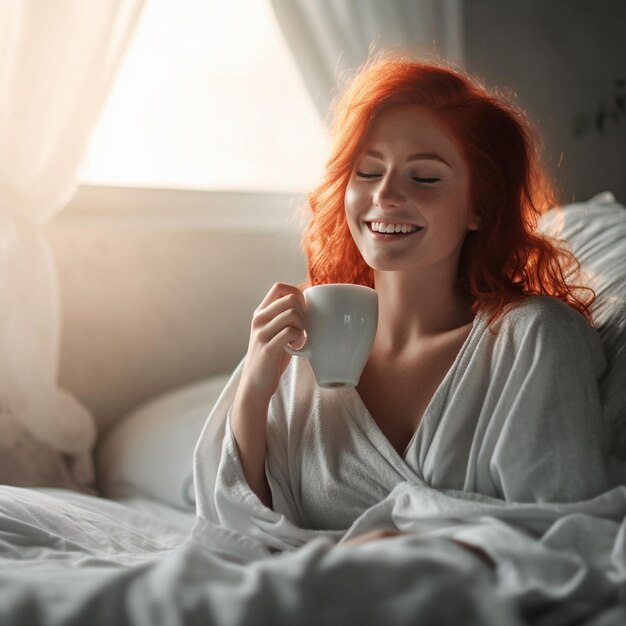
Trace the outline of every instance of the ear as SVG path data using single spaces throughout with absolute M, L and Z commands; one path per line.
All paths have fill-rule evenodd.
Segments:
M 479 230 L 481 225 L 481 221 L 479 216 L 472 211 L 471 211 L 468 217 L 468 222 L 467 226 L 468 230 L 473 231 Z

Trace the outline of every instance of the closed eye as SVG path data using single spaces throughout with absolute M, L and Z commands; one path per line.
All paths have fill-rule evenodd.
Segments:
M 419 183 L 424 184 L 433 184 L 441 180 L 440 178 L 428 178 L 412 177 L 412 180 Z
M 356 171 L 355 173 L 357 177 L 365 179 L 372 179 L 380 176 L 380 174 L 374 173 L 369 173 L 360 171 Z

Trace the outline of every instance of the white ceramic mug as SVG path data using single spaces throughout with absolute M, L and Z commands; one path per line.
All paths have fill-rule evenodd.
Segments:
M 302 349 L 285 348 L 291 355 L 308 357 L 318 385 L 325 388 L 353 387 L 357 385 L 370 353 L 376 333 L 378 318 L 378 296 L 375 290 L 364 286 L 349 284 L 324 284 L 305 289 L 304 294 L 306 303 L 305 320 L 307 341 Z

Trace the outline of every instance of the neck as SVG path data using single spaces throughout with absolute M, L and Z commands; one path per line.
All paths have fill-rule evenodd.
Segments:
M 425 338 L 438 336 L 467 325 L 474 319 L 469 298 L 460 293 L 455 286 L 455 276 L 441 276 L 434 272 L 425 272 L 421 275 L 392 272 L 377 272 L 375 276 L 375 286 L 379 296 L 379 320 L 377 336 L 377 344 L 387 350 L 397 352 Z

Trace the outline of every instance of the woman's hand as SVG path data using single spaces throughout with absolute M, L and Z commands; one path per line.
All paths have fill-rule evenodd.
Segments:
M 356 536 L 342 543 L 342 545 L 359 545 L 371 542 L 403 535 L 412 534 L 406 532 L 388 529 L 376 529 Z
M 376 541 L 395 537 L 403 535 L 414 534 L 409 532 L 387 529 L 376 529 L 357 536 L 343 543 L 343 545 L 359 545 Z M 493 560 L 483 549 L 463 541 L 451 538 L 450 541 L 469 552 L 482 561 L 492 569 L 495 569 L 496 564 Z
M 305 301 L 302 291 L 297 287 L 284 283 L 275 283 L 253 314 L 249 344 L 241 380 L 238 391 L 246 395 L 253 395 L 259 401 L 268 402 L 276 390 L 280 379 L 292 356 L 284 350 L 287 344 L 302 345 L 304 337 L 304 315 Z
M 492 569 L 495 569 L 496 565 L 495 561 L 491 557 L 490 555 L 481 548 L 472 544 L 469 544 L 463 541 L 455 539 L 450 539 L 450 541 L 468 551 L 476 557 L 483 561 L 487 565 Z
M 248 351 L 231 411 L 231 426 L 243 471 L 250 487 L 265 506 L 272 507 L 272 498 L 264 467 L 266 452 L 266 427 L 269 402 L 291 357 L 284 349 L 288 343 L 303 343 L 305 297 L 297 287 L 278 282 L 270 290 L 253 315 Z

